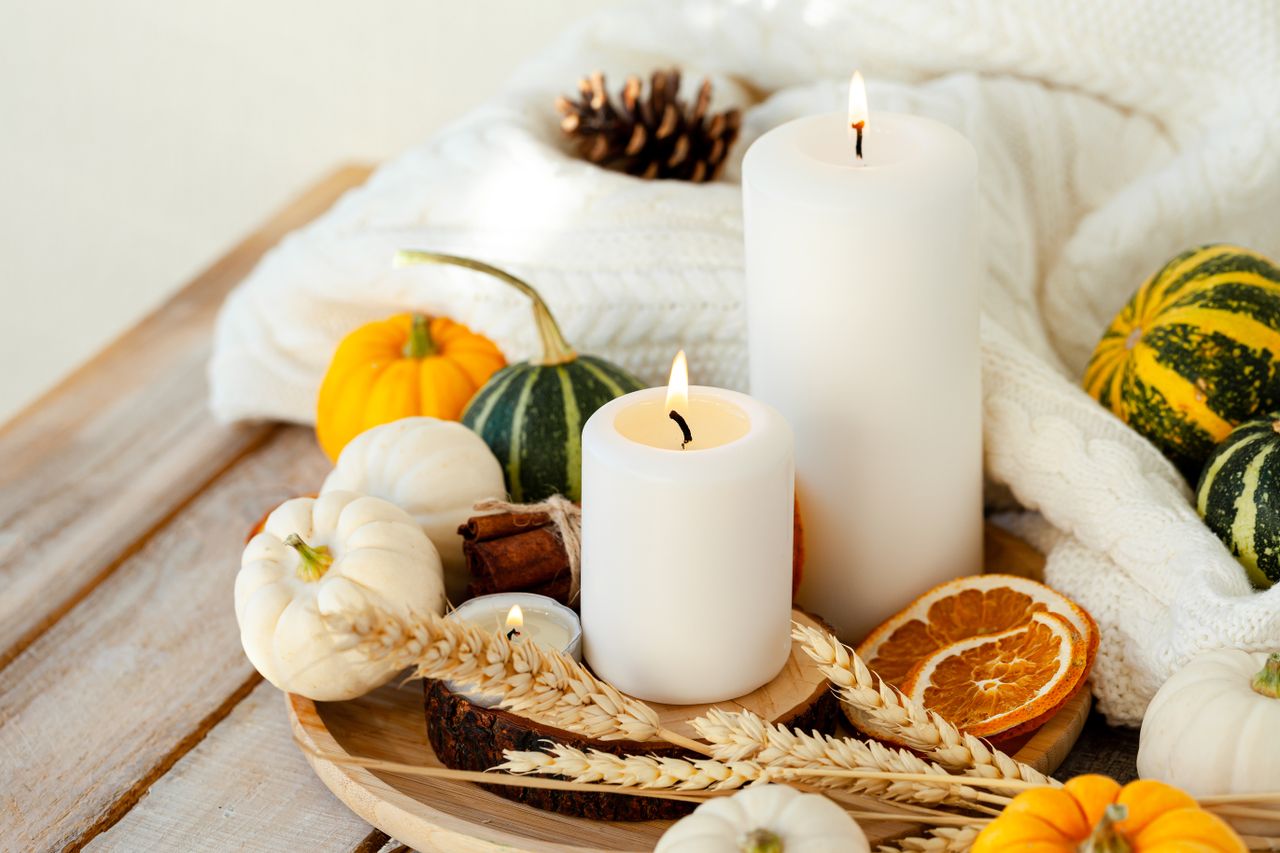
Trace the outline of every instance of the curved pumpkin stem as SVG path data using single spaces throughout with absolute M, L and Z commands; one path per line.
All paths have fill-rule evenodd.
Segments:
M 1117 830 L 1116 824 L 1126 819 L 1129 811 L 1126 805 L 1114 803 L 1108 806 L 1089 839 L 1079 846 L 1079 853 L 1130 853 L 1132 848 L 1128 842 Z
M 411 320 L 410 334 L 402 351 L 405 358 L 420 359 L 437 354 L 438 350 L 431 336 L 430 329 L 430 318 L 421 314 L 413 314 Z
M 299 578 L 305 581 L 315 581 L 321 579 L 333 562 L 333 557 L 329 550 L 326 546 L 311 547 L 297 533 L 291 533 L 284 541 L 285 545 L 294 548 L 298 553 L 301 559 L 297 572 Z
M 1259 694 L 1272 698 L 1280 698 L 1280 653 L 1271 653 L 1263 668 L 1253 679 L 1251 683 L 1252 689 Z
M 433 263 L 457 266 L 484 273 L 507 283 L 530 299 L 544 354 L 536 363 L 543 365 L 563 364 L 574 360 L 578 355 L 565 339 L 556 321 L 539 293 L 528 283 L 500 269 L 483 262 L 468 258 L 421 250 L 399 250 L 395 256 L 395 265 L 399 267 L 423 263 Z

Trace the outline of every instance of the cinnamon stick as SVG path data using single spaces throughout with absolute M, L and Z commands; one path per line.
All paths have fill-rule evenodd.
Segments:
M 570 605 L 571 577 L 568 555 L 548 514 L 539 513 L 505 513 L 473 517 L 458 529 L 463 541 L 463 554 L 471 577 L 466 597 L 513 591 L 526 591 L 545 595 Z

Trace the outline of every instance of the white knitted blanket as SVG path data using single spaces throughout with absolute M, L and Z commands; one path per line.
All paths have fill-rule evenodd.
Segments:
M 578 348 L 610 357 L 657 383 L 677 346 L 688 348 L 695 381 L 739 388 L 746 382 L 739 170 L 742 154 L 757 135 L 794 116 L 841 109 L 851 68 L 863 68 L 874 108 L 928 114 L 964 131 L 979 152 L 982 250 L 986 269 L 983 326 L 987 471 L 995 494 L 1011 494 L 1023 508 L 1006 520 L 1048 553 L 1048 580 L 1093 612 L 1104 632 L 1094 680 L 1101 707 L 1113 721 L 1136 723 L 1159 684 L 1197 650 L 1226 645 L 1258 650 L 1280 646 L 1280 589 L 1253 594 L 1234 559 L 1196 518 L 1186 484 L 1151 446 L 1079 391 L 1078 377 L 1103 327 L 1146 275 L 1184 246 L 1223 239 L 1280 255 L 1280 6 L 1267 0 L 1070 0 L 1038 4 L 955 0 L 947 4 L 856 0 L 700 0 L 610 9 L 572 31 L 546 55 L 524 67 L 502 95 L 381 169 L 319 221 L 286 239 L 229 299 L 220 317 L 211 369 L 213 410 L 223 419 L 274 418 L 310 423 L 320 377 L 340 336 L 362 323 L 408 307 L 447 314 L 495 338 L 513 361 L 533 353 L 534 334 L 526 303 L 500 285 L 455 269 L 390 267 L 395 248 L 422 247 L 482 258 L 536 282 Z M 551 103 L 584 73 L 600 67 L 619 85 L 626 75 L 673 63 L 716 81 L 717 107 L 744 106 L 746 128 L 723 180 L 710 185 L 643 181 L 599 170 L 569 155 Z

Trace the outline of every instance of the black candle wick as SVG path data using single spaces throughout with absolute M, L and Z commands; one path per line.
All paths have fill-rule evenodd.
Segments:
M 506 638 L 510 641 L 517 637 L 521 635 L 521 633 L 517 628 L 512 628 L 506 633 Z
M 862 147 L 863 139 L 863 133 L 865 125 L 865 121 L 857 121 L 852 124 L 852 128 L 856 131 L 855 152 L 856 157 L 859 161 L 863 159 Z
M 693 441 L 693 438 L 689 427 L 685 419 L 674 409 L 670 411 L 669 416 L 679 427 L 681 431 L 683 439 L 681 447 L 685 449 L 687 445 Z

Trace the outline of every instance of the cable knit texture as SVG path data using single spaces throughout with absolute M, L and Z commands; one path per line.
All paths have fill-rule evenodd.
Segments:
M 686 346 L 698 381 L 735 387 L 746 384 L 739 170 L 743 151 L 763 131 L 799 115 L 841 109 L 851 68 L 865 70 L 872 108 L 928 114 L 965 132 L 980 153 L 980 229 L 985 278 L 983 330 L 987 472 L 1026 508 L 1005 521 L 1048 553 L 1047 579 L 1093 612 L 1104 631 L 1094 682 L 1101 707 L 1113 721 L 1137 723 L 1158 685 L 1196 651 L 1225 645 L 1260 651 L 1280 643 L 1280 590 L 1252 593 L 1238 564 L 1196 517 L 1187 486 L 1155 449 L 1078 390 L 1079 376 L 1102 330 L 1140 282 L 1169 256 L 1192 244 L 1224 239 L 1280 255 L 1280 6 L 1267 0 L 1065 0 L 1055 3 L 696 0 L 656 11 L 654 3 L 611 9 L 581 24 L 515 77 L 500 96 L 384 167 L 322 218 L 286 239 L 229 298 L 219 320 L 211 369 L 213 410 L 223 419 L 270 418 L 311 422 L 319 380 L 340 337 L 358 325 L 406 308 L 446 314 L 496 339 L 512 361 L 532 355 L 536 342 L 527 304 L 500 285 L 455 268 L 391 268 L 394 249 L 420 247 L 483 258 L 537 283 L 572 341 L 657 383 L 677 346 Z M 612 80 L 672 63 L 683 66 L 690 86 L 707 73 L 716 84 L 716 108 L 744 107 L 744 132 L 721 181 L 706 185 L 644 181 L 598 169 L 570 156 L 551 103 L 584 72 L 602 68 Z

